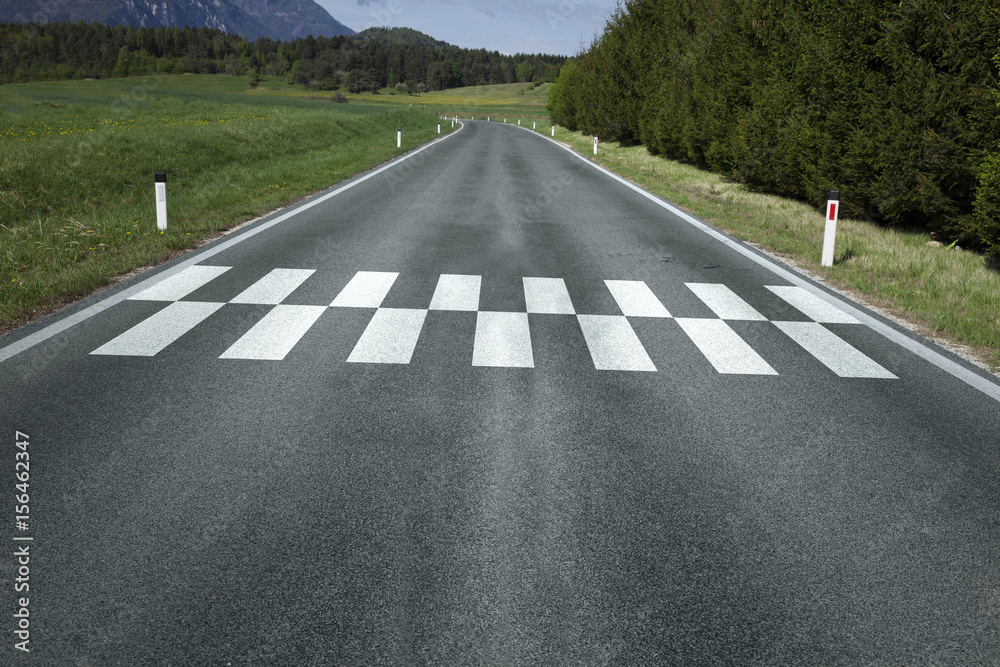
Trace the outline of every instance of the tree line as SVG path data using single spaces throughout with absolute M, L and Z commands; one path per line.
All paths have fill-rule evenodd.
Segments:
M 832 189 L 840 192 L 844 213 L 890 225 L 927 230 L 1000 255 L 1000 117 L 997 112 L 1000 59 L 1000 6 L 993 0 L 688 0 L 683 2 L 628 0 L 611 15 L 601 36 L 564 66 L 550 93 L 548 109 L 556 123 L 625 144 L 644 144 L 651 153 L 692 162 L 764 191 L 794 197 L 821 206 Z
M 392 37 L 399 30 L 373 29 L 357 36 L 309 37 L 284 42 L 264 37 L 250 40 L 209 28 L 183 28 L 111 26 L 80 22 L 33 24 L 0 23 L 0 83 L 135 76 L 156 73 L 170 74 L 203 73 L 249 76 L 251 82 L 267 76 L 288 77 L 290 81 L 325 90 L 335 90 L 343 86 L 355 92 L 404 84 L 414 91 L 421 85 L 430 90 L 464 86 L 554 80 L 565 57 L 544 54 L 507 56 L 494 51 L 464 49 L 436 42 L 413 30 Z

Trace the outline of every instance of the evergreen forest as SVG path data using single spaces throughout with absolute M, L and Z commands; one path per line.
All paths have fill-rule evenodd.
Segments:
M 823 205 L 832 190 L 840 192 L 844 213 L 888 226 L 934 232 L 942 240 L 1000 255 L 1000 122 L 997 73 L 1000 66 L 1000 5 L 994 0 L 629 0 L 618 7 L 594 42 L 564 66 L 550 92 L 548 110 L 557 124 L 627 145 L 643 144 L 651 153 L 698 164 L 756 189 Z

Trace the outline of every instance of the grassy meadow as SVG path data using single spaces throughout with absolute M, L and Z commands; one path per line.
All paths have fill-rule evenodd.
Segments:
M 208 75 L 6 85 L 0 88 L 0 331 L 5 331 L 113 282 L 117 276 L 160 262 L 246 220 L 252 219 L 374 166 L 437 137 L 437 119 L 432 111 L 409 105 L 338 104 L 279 94 L 246 94 L 246 80 Z M 153 173 L 166 172 L 170 222 L 166 233 L 156 230 Z M 403 148 L 396 149 L 396 128 L 402 128 Z
M 419 103 L 424 104 L 430 109 L 449 115 L 484 117 L 488 115 L 493 120 L 501 121 L 506 115 L 508 122 L 516 124 L 518 118 L 522 118 L 522 126 L 525 120 L 548 121 L 549 116 L 545 108 L 550 84 L 546 83 L 533 88 L 528 84 L 520 83 L 470 87 L 452 89 L 423 94 L 418 97 Z
M 366 93 L 346 96 L 353 101 L 377 104 L 412 104 L 423 107 L 435 113 L 463 118 L 473 117 L 485 120 L 487 116 L 502 123 L 505 116 L 508 122 L 516 125 L 518 117 L 522 119 L 522 126 L 527 120 L 548 121 L 549 116 L 545 108 L 551 84 L 545 83 L 535 87 L 528 83 L 515 83 L 458 88 L 415 95 L 400 94 L 390 89 L 383 89 L 374 94 Z M 285 94 L 309 94 L 291 92 L 286 89 Z

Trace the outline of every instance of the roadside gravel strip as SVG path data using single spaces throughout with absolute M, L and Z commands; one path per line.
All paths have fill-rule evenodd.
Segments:
M 86 308 L 61 319 L 0 349 L 0 363 L 76 325 L 144 290 L 161 281 L 166 279 L 271 227 L 283 222 L 416 155 L 435 144 L 457 134 L 465 126 L 461 124 L 459 130 L 428 143 L 388 163 L 353 180 L 326 194 L 306 202 L 275 218 L 251 228 L 234 237 L 200 251 L 196 249 L 189 258 L 153 275 Z M 7 336 L 14 336 L 16 332 L 12 332 Z
M 512 126 L 535 134 L 567 151 L 580 160 L 623 184 L 704 232 L 782 278 L 811 293 L 826 302 L 835 305 L 886 338 L 931 363 L 942 370 L 1000 402 L 1000 386 L 984 375 L 976 372 L 948 358 L 930 347 L 925 341 L 907 335 L 855 307 L 852 303 L 826 291 L 813 282 L 777 264 L 748 246 L 724 234 L 685 212 L 603 167 L 563 144 L 540 133 L 517 126 Z

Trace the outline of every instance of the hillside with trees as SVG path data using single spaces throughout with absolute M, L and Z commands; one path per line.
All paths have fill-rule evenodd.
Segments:
M 615 12 L 596 41 L 563 68 L 550 93 L 548 109 L 556 122 L 569 128 L 627 144 L 643 144 L 652 153 L 697 164 L 761 190 L 822 205 L 831 189 L 840 191 L 845 213 L 890 225 L 936 232 L 941 236 L 1000 255 L 1000 118 L 997 111 L 1000 28 L 1000 6 L 993 0 L 692 0 L 683 3 L 629 0 Z
M 0 23 L 0 83 L 136 76 L 155 74 L 207 73 L 249 77 L 253 81 L 265 76 L 282 77 L 315 89 L 336 90 L 342 87 L 354 92 L 392 87 L 401 82 L 416 91 L 421 83 L 426 90 L 527 81 L 554 81 L 564 57 L 543 54 L 506 56 L 494 51 L 464 49 L 446 44 L 409 29 L 378 29 L 362 35 L 326 37 L 307 37 L 284 42 L 264 37 L 252 40 L 208 28 L 141 28 L 77 22 L 34 24 Z
M 399 44 L 430 48 L 458 48 L 446 42 L 436 39 L 422 32 L 408 28 L 371 27 L 353 35 L 352 39 L 357 40 L 371 39 L 389 45 Z

